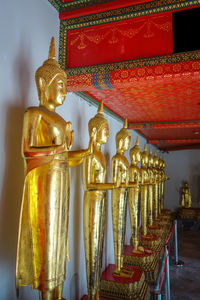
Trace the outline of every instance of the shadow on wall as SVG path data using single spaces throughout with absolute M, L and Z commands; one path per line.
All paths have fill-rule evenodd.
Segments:
M 15 275 L 16 253 L 18 228 L 22 193 L 23 189 L 23 180 L 24 176 L 23 163 L 21 156 L 21 139 L 23 120 L 23 116 L 27 100 L 30 83 L 30 54 L 29 47 L 23 43 L 20 43 L 20 49 L 13 66 L 13 77 L 16 81 L 16 85 L 19 89 L 15 91 L 16 97 L 6 102 L 15 104 L 5 106 L 6 123 L 5 128 L 5 139 L 4 143 L 5 155 L 5 164 L 4 177 L 2 196 L 2 205 L 0 221 L 0 243 L 1 255 L 0 253 L 1 266 L 4 266 L 4 289 L 6 292 L 4 300 L 14 299 L 15 287 Z
M 74 185 L 73 186 L 71 185 L 70 189 L 73 189 L 73 193 L 74 197 L 70 197 L 70 206 L 73 205 L 74 209 L 74 213 L 72 217 L 73 223 L 72 227 L 73 229 L 73 236 L 74 264 L 74 268 L 75 272 L 72 277 L 70 281 L 70 299 L 79 300 L 82 295 L 79 294 L 80 290 L 80 285 L 79 274 L 77 273 L 79 269 L 79 265 L 80 249 L 81 245 L 80 245 L 82 230 L 83 232 L 83 224 L 81 224 L 82 216 L 81 218 L 82 212 L 83 214 L 82 207 L 83 197 L 81 191 L 83 189 L 82 180 L 82 163 L 81 165 L 74 167 L 72 167 L 70 171 L 70 175 L 71 179 L 73 178 Z M 82 118 L 80 114 L 79 113 L 78 120 L 77 133 L 81 132 L 82 126 Z M 76 149 L 80 149 L 82 145 L 78 144 L 76 144 Z M 72 184 L 72 179 L 71 182 Z
M 190 183 L 191 187 L 192 201 L 192 206 L 195 207 L 199 207 L 200 205 L 200 164 L 197 164 L 192 166 L 191 174 L 193 174 Z

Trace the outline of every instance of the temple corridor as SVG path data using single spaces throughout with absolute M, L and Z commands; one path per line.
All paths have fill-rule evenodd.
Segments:
M 172 266 L 170 267 L 171 287 L 171 300 L 195 300 L 200 299 L 200 286 L 199 282 L 200 266 L 200 241 L 199 234 L 200 236 L 200 231 L 196 230 L 181 230 L 178 232 L 179 246 L 179 259 L 184 261 L 184 268 L 179 268 Z

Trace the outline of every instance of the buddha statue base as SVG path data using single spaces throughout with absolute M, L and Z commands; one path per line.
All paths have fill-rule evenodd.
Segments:
M 149 226 L 148 225 L 148 230 L 149 234 L 154 234 L 160 237 L 160 239 L 164 241 L 166 238 L 168 232 L 168 228 L 165 226 L 157 224 L 153 224 Z
M 113 275 L 113 271 L 115 270 L 115 266 L 114 264 L 110 264 L 105 270 L 102 274 L 101 279 L 101 287 L 100 294 L 102 297 L 106 297 L 114 299 L 123 300 L 149 300 L 150 298 L 150 290 L 145 280 L 145 276 L 143 271 L 136 267 L 130 266 L 126 266 L 126 268 L 131 270 L 132 272 L 133 270 L 133 276 L 130 278 L 121 278 Z
M 159 265 L 158 260 L 156 253 L 149 248 L 147 247 L 142 247 L 144 248 L 144 252 L 137 250 L 133 252 L 133 246 L 129 245 L 125 245 L 124 250 L 124 264 L 127 265 L 134 266 L 138 267 L 144 272 L 146 281 L 151 282 L 155 282 L 157 278 Z
M 185 219 L 198 220 L 199 222 L 200 218 L 200 208 L 186 208 L 180 207 L 182 208 L 178 208 L 176 214 L 177 212 L 177 217 L 180 218 Z
M 165 231 L 168 233 L 170 230 L 172 223 L 172 219 L 170 218 L 171 219 L 167 218 L 167 220 L 164 216 L 160 216 L 156 219 L 155 220 L 155 224 L 161 225 L 161 226 L 165 227 Z
M 158 235 L 154 234 L 148 234 L 145 236 L 141 236 L 140 239 L 140 244 L 143 246 L 151 248 L 151 249 L 157 253 L 157 258 L 160 259 L 163 255 L 164 251 L 163 242 Z

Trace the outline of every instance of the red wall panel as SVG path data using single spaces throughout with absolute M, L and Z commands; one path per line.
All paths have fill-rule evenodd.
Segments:
M 85 66 L 97 64 L 116 62 L 160 55 L 169 54 L 173 53 L 172 21 L 172 17 L 171 13 L 155 16 L 155 15 L 146 17 L 136 18 L 128 20 L 101 25 L 79 29 L 68 31 L 68 39 L 67 66 L 68 68 Z

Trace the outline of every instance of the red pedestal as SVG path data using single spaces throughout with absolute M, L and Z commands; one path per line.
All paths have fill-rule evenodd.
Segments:
M 114 264 L 110 264 L 105 270 L 102 274 L 101 279 L 101 289 L 100 294 L 105 297 L 107 297 L 112 299 L 116 299 L 120 300 L 124 299 L 129 300 L 145 300 L 150 299 L 150 294 L 149 289 L 145 280 L 145 277 L 143 271 L 141 271 L 138 267 L 128 266 L 123 266 L 126 268 L 132 271 L 133 273 L 132 277 L 130 278 L 124 278 L 113 275 L 114 269 L 115 271 L 115 266 Z
M 127 245 L 125 245 L 124 250 L 124 264 L 132 266 L 136 266 L 140 268 L 144 273 L 145 275 L 145 279 L 149 282 L 155 282 L 157 278 L 159 265 L 158 262 L 158 254 L 148 247 L 143 247 L 145 251 L 141 253 L 133 253 L 133 246 Z
M 130 270 L 133 271 L 133 274 L 131 278 L 123 278 L 116 276 L 113 275 L 113 273 L 115 269 L 115 265 L 113 264 L 109 264 L 109 265 L 102 274 L 101 280 L 104 280 L 112 282 L 128 283 L 132 283 L 140 280 L 143 272 L 138 268 L 136 267 L 130 266 L 126 266 L 124 267 Z

